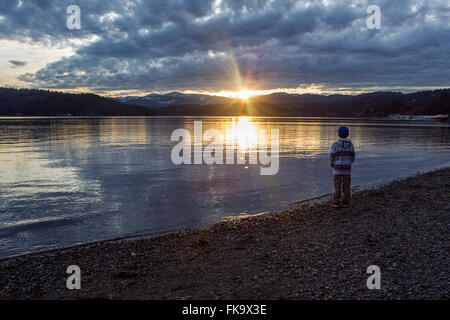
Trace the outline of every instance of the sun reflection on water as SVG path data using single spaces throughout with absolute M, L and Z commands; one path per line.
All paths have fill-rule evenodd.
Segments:
M 226 130 L 226 140 L 227 144 L 233 143 L 241 150 L 251 150 L 256 148 L 258 144 L 258 138 L 262 138 L 258 134 L 258 127 L 251 121 L 251 117 L 238 117 L 232 119 L 230 126 Z

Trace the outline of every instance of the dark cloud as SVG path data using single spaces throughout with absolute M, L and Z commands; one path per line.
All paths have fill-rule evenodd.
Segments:
M 61 0 L 23 1 L 4 0 L 0 5 L 0 38 L 17 39 L 56 45 L 72 45 L 77 38 L 76 55 L 51 63 L 34 74 L 24 74 L 19 78 L 35 86 L 62 88 L 89 87 L 93 90 L 132 89 L 154 91 L 191 89 L 196 90 L 234 90 L 241 84 L 260 89 L 295 87 L 314 83 L 333 88 L 347 87 L 360 88 L 375 86 L 416 87 L 425 86 L 449 86 L 450 64 L 448 57 L 450 49 L 449 1 L 402 1 L 380 0 L 376 1 L 340 0 L 331 1 L 269 0 L 167 0 L 132 1 L 121 0 L 97 1 L 86 0 L 72 1 Z M 71 4 L 79 4 L 82 14 L 82 30 L 67 30 L 65 8 Z M 382 15 L 382 30 L 370 30 L 366 29 L 367 7 L 372 4 L 380 5 Z
M 14 60 L 9 60 L 9 61 L 13 66 L 14 67 L 19 67 L 24 66 L 28 63 L 27 62 Z

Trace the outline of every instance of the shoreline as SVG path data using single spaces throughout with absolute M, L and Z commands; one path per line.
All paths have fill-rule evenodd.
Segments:
M 176 227 L 165 230 L 124 235 L 112 238 L 102 239 L 85 242 L 80 242 L 59 247 L 51 247 L 44 249 L 14 254 L 8 256 L 0 257 L 0 265 L 6 261 L 27 256 L 52 254 L 66 251 L 78 248 L 87 248 L 94 245 L 106 243 L 114 243 L 120 241 L 132 241 L 143 240 L 173 234 L 183 233 L 200 229 L 210 228 L 215 224 L 239 218 L 245 218 L 287 210 L 296 208 L 300 206 L 316 204 L 327 202 L 330 200 L 324 198 L 332 196 L 332 192 L 308 198 L 292 201 L 286 201 L 282 203 L 279 208 L 274 211 L 269 210 L 261 212 L 246 214 L 243 213 L 235 215 L 225 216 L 213 223 L 205 226 L 183 227 Z M 434 166 L 429 168 L 425 168 L 403 177 L 397 178 L 393 180 L 378 180 L 372 183 L 365 183 L 360 185 L 352 186 L 351 189 L 352 194 L 359 192 L 374 190 L 396 181 L 400 181 L 415 176 L 448 168 L 447 166 Z
M 347 209 L 332 209 L 324 201 L 268 213 L 245 216 L 232 216 L 205 228 L 180 231 L 137 240 L 105 240 L 42 252 L 36 252 L 0 259 L 0 299 L 242 299 L 403 299 L 448 299 L 450 294 L 447 284 L 449 280 L 448 221 L 450 190 L 450 168 L 444 168 L 392 181 L 372 189 L 354 192 L 352 207 Z M 71 291 L 65 288 L 66 268 L 73 264 L 79 265 L 82 273 L 82 289 Z M 365 286 L 367 265 L 380 264 L 382 279 L 382 290 L 368 290 Z M 404 269 L 404 265 L 421 265 L 421 267 Z M 418 259 L 412 260 L 402 248 Z M 411 283 L 416 277 L 423 280 Z

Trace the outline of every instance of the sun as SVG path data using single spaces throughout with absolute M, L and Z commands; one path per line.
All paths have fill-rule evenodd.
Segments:
M 236 93 L 236 97 L 237 97 L 244 100 L 248 100 L 250 97 L 254 95 L 254 94 L 251 90 L 241 89 L 240 91 Z

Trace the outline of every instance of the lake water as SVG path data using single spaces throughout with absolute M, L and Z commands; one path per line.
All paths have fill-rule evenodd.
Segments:
M 208 225 L 226 216 L 260 212 L 279 208 L 285 203 L 326 193 L 332 190 L 329 156 L 330 145 L 336 140 L 336 130 L 339 125 L 348 125 L 356 151 L 356 160 L 353 167 L 352 186 L 383 182 L 421 171 L 450 165 L 450 148 L 449 125 L 422 121 L 399 121 L 355 119 L 309 118 L 151 117 L 147 118 L 58 118 L 0 118 L 0 257 L 31 251 L 129 235 L 157 232 Z M 193 132 L 194 120 L 203 120 L 203 130 L 216 129 L 235 140 L 239 148 L 255 151 L 259 144 L 252 141 L 255 131 L 266 128 L 279 130 L 279 170 L 277 175 L 260 175 L 260 164 L 252 165 L 175 165 L 171 160 L 171 150 L 177 143 L 169 139 L 176 128 L 185 128 Z

